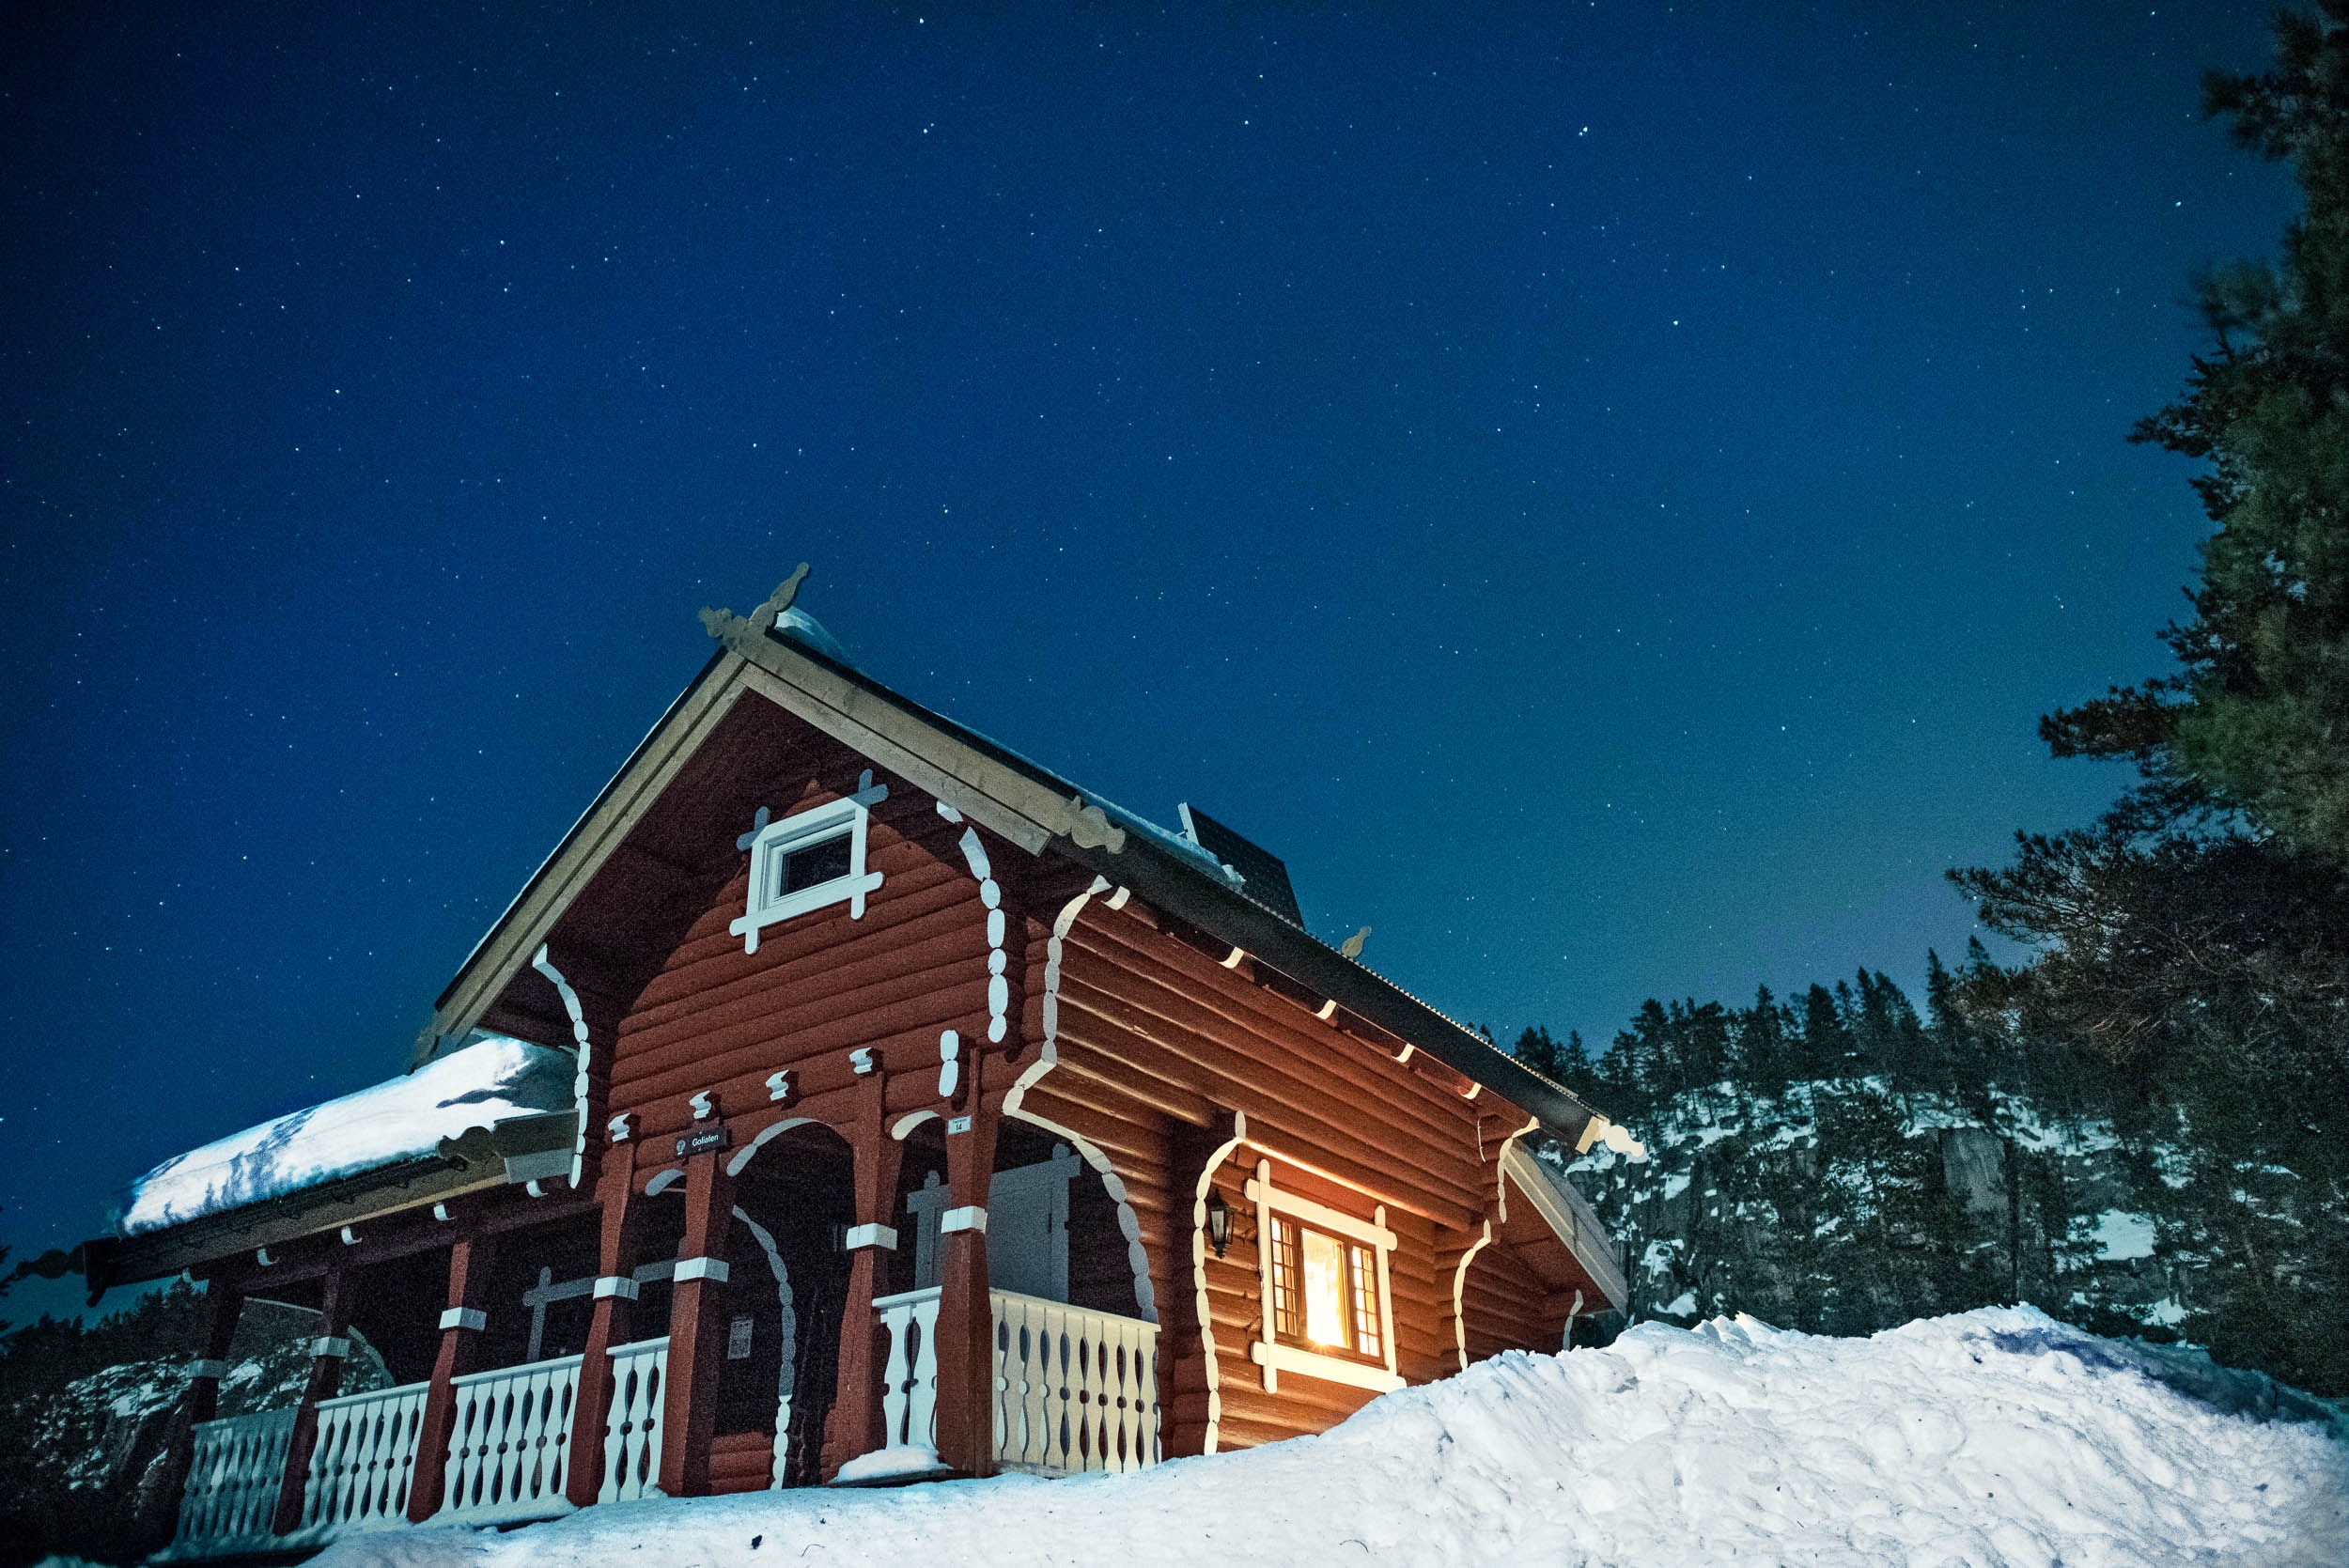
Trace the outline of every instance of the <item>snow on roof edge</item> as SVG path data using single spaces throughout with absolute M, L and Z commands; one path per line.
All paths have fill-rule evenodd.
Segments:
M 571 1053 L 494 1035 L 407 1074 L 239 1131 L 168 1159 L 130 1184 L 115 1231 L 126 1239 L 277 1198 L 334 1180 L 436 1154 L 441 1141 L 518 1118 L 573 1110 L 574 1063 Z

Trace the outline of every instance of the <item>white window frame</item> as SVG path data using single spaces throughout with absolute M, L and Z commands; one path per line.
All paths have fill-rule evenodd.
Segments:
M 846 901 L 852 918 L 862 919 L 868 895 L 882 886 L 882 875 L 865 870 L 869 814 L 866 791 L 781 818 L 758 830 L 750 839 L 751 865 L 745 913 L 730 924 L 730 933 L 745 938 L 745 953 L 756 953 L 761 929 L 799 915 Z M 842 876 L 790 893 L 775 893 L 785 862 L 791 855 L 846 832 L 849 845 L 848 870 Z
M 1275 1188 L 1269 1159 L 1259 1158 L 1255 1177 L 1246 1184 L 1243 1197 L 1255 1205 L 1260 1274 L 1261 1337 L 1250 1345 L 1251 1361 L 1262 1368 L 1263 1385 L 1268 1392 L 1277 1392 L 1279 1373 L 1285 1371 L 1385 1393 L 1406 1386 L 1396 1370 L 1396 1335 L 1388 1260 L 1398 1239 L 1387 1226 L 1385 1205 L 1377 1205 L 1368 1222 L 1309 1199 Z M 1273 1278 L 1274 1214 L 1279 1213 L 1328 1234 L 1343 1236 L 1371 1248 L 1375 1255 L 1382 1366 L 1353 1358 L 1319 1353 L 1278 1341 L 1275 1329 Z

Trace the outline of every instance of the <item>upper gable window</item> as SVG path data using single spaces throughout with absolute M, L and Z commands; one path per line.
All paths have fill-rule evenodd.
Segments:
M 845 902 L 852 918 L 862 918 L 867 895 L 880 887 L 883 877 L 865 868 L 869 806 L 886 797 L 886 786 L 873 786 L 867 772 L 858 794 L 757 826 L 743 840 L 752 854 L 746 911 L 728 927 L 732 933 L 745 938 L 745 953 L 755 953 L 761 929 L 797 915 Z

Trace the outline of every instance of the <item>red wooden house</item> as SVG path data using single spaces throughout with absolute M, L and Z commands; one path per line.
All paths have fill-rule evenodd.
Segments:
M 704 613 L 719 649 L 450 981 L 408 1076 L 184 1155 L 136 1184 L 116 1234 L 83 1250 L 93 1288 L 186 1270 L 207 1281 L 215 1330 L 189 1390 L 193 1433 L 175 1558 L 277 1551 L 428 1518 L 510 1523 L 621 1498 L 970 1474 L 1121 1469 L 1325 1429 L 1381 1390 L 1439 1377 L 1503 1348 L 1557 1349 L 1575 1313 L 1620 1308 L 1623 1279 L 1589 1209 L 1524 1142 L 1537 1132 L 1586 1148 L 1609 1125 L 1568 1094 L 1304 929 L 1282 862 L 1195 810 L 1168 832 L 865 677 L 791 600 L 798 576 L 751 617 Z M 211 1420 L 240 1302 L 259 1296 L 322 1312 L 309 1391 L 296 1407 Z M 389 1373 L 391 1387 L 342 1392 L 354 1329 Z

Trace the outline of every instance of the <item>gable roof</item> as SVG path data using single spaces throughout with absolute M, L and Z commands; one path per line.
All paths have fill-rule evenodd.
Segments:
M 1492 1090 L 1572 1142 L 1606 1121 L 1565 1090 L 1405 989 L 1339 953 L 1245 891 L 1245 881 L 1197 843 L 1085 791 L 1065 777 L 884 686 L 849 664 L 819 627 L 796 611 L 770 628 L 721 610 L 702 616 L 721 646 L 496 921 L 441 995 L 419 1049 L 419 1061 L 464 1036 L 520 972 L 570 904 L 743 693 L 760 695 L 1035 855 L 1051 849 L 1175 918 L 1243 951 L 1299 986 Z

